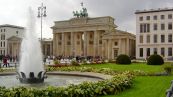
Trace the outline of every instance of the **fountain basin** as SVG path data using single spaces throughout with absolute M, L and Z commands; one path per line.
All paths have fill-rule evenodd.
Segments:
M 41 88 L 45 88 L 49 86 L 56 86 L 58 87 L 63 86 L 67 86 L 71 84 L 79 84 L 85 81 L 95 82 L 110 78 L 112 77 L 110 76 L 97 73 L 85 72 L 47 72 L 46 74 L 48 77 L 48 79 L 45 79 L 43 83 L 39 83 L 35 84 L 37 83 L 29 84 L 21 83 L 17 80 L 16 79 L 16 75 L 18 75 L 14 72 L 10 72 L 12 73 L 0 73 L 0 77 L 1 81 L 0 82 L 0 86 L 4 86 L 8 88 L 13 87 L 17 87 L 22 86 L 26 87 Z

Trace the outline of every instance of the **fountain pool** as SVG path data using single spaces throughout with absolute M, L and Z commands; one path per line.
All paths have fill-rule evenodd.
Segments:
M 44 83 L 33 83 L 31 84 L 21 83 L 17 80 L 16 79 L 16 73 L 1 73 L 0 76 L 1 81 L 0 82 L 0 86 L 4 86 L 8 88 L 13 87 L 18 87 L 22 86 L 26 87 L 39 88 L 46 88 L 48 86 L 58 86 L 56 87 L 63 86 L 68 86 L 70 84 L 79 84 L 85 81 L 89 81 L 94 82 L 99 81 L 104 79 L 105 78 L 101 78 L 101 77 L 88 74 L 82 73 L 84 74 L 78 73 L 62 73 L 64 72 L 52 73 L 51 72 L 47 74 L 48 78 L 44 80 Z

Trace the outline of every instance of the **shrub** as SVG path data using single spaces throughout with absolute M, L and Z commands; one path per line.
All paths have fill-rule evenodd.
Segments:
M 165 64 L 164 66 L 163 64 L 163 68 L 168 75 L 170 75 L 172 71 L 173 67 L 173 65 L 169 64 Z
M 164 60 L 163 59 L 160 55 L 154 54 L 150 56 L 147 60 L 147 64 L 150 65 L 160 65 L 164 64 Z
M 56 65 L 58 65 L 60 62 L 57 60 L 55 60 L 54 63 Z
M 0 96 L 3 97 L 96 97 L 106 95 L 110 95 L 117 94 L 125 90 L 125 89 L 129 89 L 132 85 L 133 74 L 132 76 L 132 74 L 128 72 L 123 72 L 125 73 L 115 75 L 115 76 L 110 79 L 106 79 L 101 81 L 95 82 L 84 82 L 80 84 L 76 85 L 72 84 L 66 87 L 57 87 L 49 86 L 46 88 L 39 89 L 35 88 L 28 88 L 22 87 L 10 88 L 0 87 Z
M 80 65 L 76 60 L 72 60 L 71 63 L 71 65 L 75 66 L 79 66 Z
M 131 62 L 130 57 L 124 54 L 122 54 L 118 56 L 116 60 L 116 63 L 119 64 L 131 64 Z

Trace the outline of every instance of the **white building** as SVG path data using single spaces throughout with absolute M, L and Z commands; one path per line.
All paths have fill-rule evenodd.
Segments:
M 143 10 L 139 11 L 139 10 L 135 12 L 136 16 L 136 58 L 139 59 L 144 59 L 151 55 L 152 54 L 156 53 L 163 56 L 165 59 L 169 59 L 172 58 L 173 54 L 173 9 L 170 9 L 167 8 L 163 9 L 157 9 Z
M 20 45 L 21 40 L 24 34 L 24 27 L 17 26 L 13 25 L 5 24 L 4 25 L 0 25 L 0 55 L 8 55 L 15 56 L 19 55 Z

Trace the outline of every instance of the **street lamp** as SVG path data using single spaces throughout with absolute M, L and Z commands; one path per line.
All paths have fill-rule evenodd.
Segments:
M 42 46 L 42 18 L 47 16 L 46 13 L 46 6 L 43 6 L 43 2 L 39 8 L 38 6 L 38 16 L 36 17 L 41 18 L 41 41 L 40 39 L 41 43 L 41 48 Z

